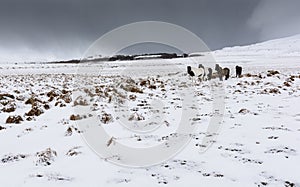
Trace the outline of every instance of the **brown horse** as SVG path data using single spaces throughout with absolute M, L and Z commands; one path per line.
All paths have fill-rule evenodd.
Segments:
M 220 80 L 223 80 L 224 75 L 225 76 L 225 80 L 228 80 L 230 73 L 230 69 L 228 68 L 223 68 L 218 65 L 220 64 L 216 64 L 215 69 L 217 72 L 218 76 Z

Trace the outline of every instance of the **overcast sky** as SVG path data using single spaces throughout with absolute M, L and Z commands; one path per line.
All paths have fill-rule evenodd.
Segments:
M 9 61 L 25 61 L 48 60 L 80 58 L 89 45 L 105 33 L 117 27 L 130 23 L 140 21 L 161 21 L 173 23 L 184 27 L 198 35 L 208 46 L 212 50 L 221 48 L 226 46 L 243 45 L 280 37 L 288 36 L 300 33 L 300 0 L 294 0 L 180 0 L 66 0 L 0 0 L 0 62 Z

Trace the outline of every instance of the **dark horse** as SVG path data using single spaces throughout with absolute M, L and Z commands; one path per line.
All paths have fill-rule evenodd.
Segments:
M 238 66 L 234 67 L 236 68 L 236 77 L 240 78 L 242 73 L 242 67 Z

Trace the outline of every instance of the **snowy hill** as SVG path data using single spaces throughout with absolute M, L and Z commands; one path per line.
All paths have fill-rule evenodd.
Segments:
M 111 62 L 79 65 L 75 64 L 6 64 L 0 67 L 0 176 L 1 186 L 73 186 L 106 186 L 110 187 L 137 186 L 287 186 L 300 186 L 300 175 L 298 167 L 300 160 L 300 123 L 299 101 L 300 95 L 299 36 L 290 37 L 247 46 L 227 48 L 213 52 L 218 63 L 231 69 L 231 76 L 228 81 L 221 82 L 217 80 L 193 83 L 186 73 L 186 67 L 191 62 L 190 58 L 166 60 L 137 60 L 130 79 L 126 72 L 127 64 L 123 62 Z M 162 144 L 177 136 L 189 137 L 190 141 L 186 147 L 174 157 L 156 165 L 138 168 L 122 167 L 107 161 L 115 158 L 118 162 L 126 162 L 123 156 L 115 155 L 111 157 L 99 157 L 83 140 L 82 135 L 85 131 L 78 127 L 78 122 L 87 120 L 96 116 L 98 120 L 96 125 L 105 129 L 112 137 L 104 146 L 112 148 L 120 143 L 140 147 Z M 221 94 L 215 92 L 215 96 L 224 98 L 224 113 L 220 128 L 214 134 L 208 131 L 211 117 L 219 113 L 213 109 L 214 93 L 213 86 L 221 86 L 225 91 Z M 134 128 L 138 128 L 141 123 L 148 128 L 159 127 L 154 131 L 143 133 L 132 131 L 119 123 L 120 115 L 125 122 L 130 121 L 135 124 Z M 180 119 L 187 119 L 185 125 L 197 127 L 193 133 L 174 133 Z M 88 98 L 73 97 L 79 82 Z M 234 68 L 237 64 L 243 66 L 243 78 L 234 78 Z M 204 145 L 202 139 L 209 139 L 213 144 L 206 152 L 199 154 Z M 190 94 L 195 101 L 192 105 L 183 105 L 184 94 Z M 163 120 L 155 123 L 146 123 L 149 118 L 153 116 L 158 118 L 163 115 Z M 198 64 L 204 56 L 192 57 Z M 193 116 L 182 115 L 184 110 L 190 111 Z M 160 151 L 145 156 L 153 157 L 160 155 Z M 93 74 L 86 76 L 86 70 L 92 70 Z M 119 113 L 127 107 L 129 113 Z M 100 141 L 102 136 L 94 137 Z M 91 113 L 79 113 L 91 110 Z M 164 144 L 166 149 L 170 145 Z
M 296 56 L 299 57 L 300 55 L 300 34 L 294 36 L 283 38 L 271 40 L 265 42 L 244 46 L 227 47 L 220 50 L 215 51 L 216 56 L 217 55 L 236 56 L 250 56 L 273 57 L 292 57 Z

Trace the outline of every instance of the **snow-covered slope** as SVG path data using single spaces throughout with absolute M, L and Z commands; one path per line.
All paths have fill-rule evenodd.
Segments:
M 97 63 L 92 65 L 86 64 L 78 69 L 78 64 L 41 64 L 31 65 L 21 64 L 0 66 L 0 186 L 112 186 L 228 186 L 300 186 L 300 174 L 297 169 L 300 162 L 300 114 L 299 110 L 300 94 L 300 58 L 296 55 L 299 48 L 299 35 L 248 46 L 229 48 L 214 52 L 215 58 L 222 66 L 229 67 L 232 71 L 230 79 L 221 83 L 216 80 L 215 85 L 223 85 L 225 110 L 223 120 L 214 143 L 205 153 L 199 154 L 203 138 L 213 136 L 207 130 L 211 116 L 216 112 L 212 110 L 212 83 L 207 81 L 195 84 L 186 75 L 186 66 L 191 64 L 191 59 L 155 60 L 141 60 L 136 64 L 133 79 L 123 76 L 127 66 L 126 62 L 115 62 Z M 193 133 L 188 135 L 192 139 L 184 150 L 169 160 L 152 167 L 133 168 L 118 166 L 107 162 L 108 158 L 100 158 L 84 142 L 81 136 L 82 132 L 77 128 L 76 121 L 89 119 L 90 115 L 78 116 L 76 108 L 85 107 L 85 101 L 73 100 L 71 96 L 78 86 L 78 79 L 93 84 L 84 91 L 89 95 L 92 109 L 99 114 L 99 124 L 115 137 L 114 141 L 137 146 L 151 146 L 165 141 L 172 136 L 178 121 L 182 108 L 182 91 L 193 88 L 190 93 L 199 105 L 198 113 L 192 117 L 187 125 L 194 124 L 198 129 Z M 149 134 L 133 132 L 120 125 L 113 107 L 116 101 L 129 102 L 130 112 L 126 119 L 143 121 L 156 111 L 149 109 L 152 100 L 160 100 L 164 105 L 166 118 L 158 129 Z M 243 67 L 243 78 L 234 78 L 234 68 L 237 64 Z M 88 77 L 80 76 L 81 68 L 91 68 L 94 74 Z M 198 63 L 204 57 L 191 57 Z M 190 106 L 189 110 L 196 110 L 195 106 Z M 151 77 L 156 72 L 160 76 Z M 107 146 L 115 146 L 113 141 Z M 144 79 L 136 78 L 140 76 Z
M 284 38 L 276 39 L 260 43 L 244 46 L 239 46 L 223 48 L 224 49 L 215 51 L 215 55 L 237 56 L 248 56 L 271 57 L 295 57 L 295 56 L 299 57 L 300 55 L 300 34 L 293 36 Z

